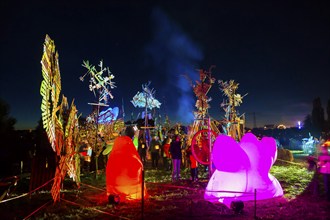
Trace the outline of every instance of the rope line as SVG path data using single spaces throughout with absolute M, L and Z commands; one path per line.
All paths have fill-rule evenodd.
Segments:
M 104 189 L 100 189 L 102 188 L 95 187 L 91 185 L 86 184 L 81 182 L 80 184 L 83 185 L 88 186 L 88 187 L 102 191 L 107 191 Z
M 185 189 L 195 191 L 201 190 L 199 189 L 193 188 L 181 186 L 177 186 L 168 184 L 158 184 L 156 185 L 160 185 L 164 187 L 174 188 Z M 145 184 L 155 184 L 157 183 L 149 182 L 147 183 Z
M 189 187 L 179 186 L 172 185 L 166 184 L 162 184 L 160 185 L 164 187 L 175 188 L 184 189 L 188 190 L 197 191 L 214 192 L 227 193 L 237 193 L 248 194 L 252 194 L 253 196 L 254 192 L 247 192 L 233 191 L 217 190 L 198 189 Z M 155 184 L 157 183 L 150 182 L 147 184 Z
M 3 203 L 13 200 L 29 195 L 36 191 L 45 186 L 49 183 L 54 180 L 54 179 L 55 178 L 51 179 L 42 185 L 31 191 L 27 193 L 25 193 L 21 195 L 14 197 L 4 200 L 0 201 L 0 203 Z
M 304 167 L 306 165 L 299 163 L 297 163 L 293 162 L 280 159 L 277 159 L 277 161 L 285 162 L 290 164 Z
M 23 197 L 29 195 L 29 193 L 25 193 L 16 197 L 11 198 L 4 200 L 0 201 L 0 203 L 4 203 L 12 200 L 17 199 L 21 197 Z
M 53 201 L 51 200 L 47 202 L 43 205 L 34 211 L 24 218 L 22 219 L 25 220 L 29 218 L 37 212 L 43 208 L 51 202 Z
M 85 208 L 89 208 L 93 210 L 101 213 L 104 214 L 111 216 L 118 217 L 120 218 L 129 220 L 129 218 L 124 217 L 115 215 L 108 212 L 103 211 L 92 207 L 84 206 L 80 204 L 67 200 L 66 200 L 62 198 L 61 200 L 73 205 L 79 206 Z
M 214 192 L 229 193 L 237 193 L 250 194 L 254 194 L 254 192 L 246 192 L 232 191 L 217 190 L 207 190 L 205 189 L 206 192 Z
M 38 187 L 30 192 L 29 191 L 30 194 L 36 191 L 45 186 L 49 183 L 55 179 L 55 177 L 51 179 L 42 185 Z

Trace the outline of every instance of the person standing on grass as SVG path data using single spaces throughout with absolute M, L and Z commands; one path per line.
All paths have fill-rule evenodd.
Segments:
M 189 146 L 186 152 L 187 153 L 187 157 L 189 160 L 190 167 L 191 179 L 193 182 L 198 181 L 198 163 L 193 154 L 192 155 L 192 150 L 191 146 Z
M 158 163 L 160 155 L 161 143 L 160 144 L 158 136 L 154 135 L 152 139 L 150 145 L 150 149 L 149 149 L 151 153 L 152 167 L 153 168 L 159 169 L 158 168 Z
M 317 158 L 312 155 L 309 155 L 307 158 L 308 168 L 308 172 L 313 173 L 313 175 L 312 179 L 310 183 L 311 189 L 313 190 L 313 194 L 315 197 L 318 193 L 318 171 Z
M 138 152 L 144 166 L 146 165 L 146 159 L 147 151 L 147 147 L 146 143 L 144 139 L 144 137 L 140 137 L 138 145 Z
M 165 140 L 163 145 L 162 148 L 163 164 L 165 171 L 170 171 L 171 169 L 171 162 L 170 164 L 171 156 L 169 151 L 171 140 L 170 136 L 169 138 L 168 136 Z
M 181 139 L 179 135 L 176 135 L 170 145 L 170 151 L 172 158 L 172 181 L 174 182 L 180 180 L 180 170 L 182 155 L 181 147 L 182 145 Z
M 321 150 L 321 154 L 318 158 L 319 162 L 319 172 L 322 174 L 323 178 L 325 193 L 326 191 L 327 200 L 330 201 L 329 181 L 330 177 L 330 157 L 327 146 L 322 146 Z

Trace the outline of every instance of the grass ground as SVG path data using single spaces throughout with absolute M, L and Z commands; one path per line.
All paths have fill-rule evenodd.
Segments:
M 26 196 L 4 203 L 0 203 L 0 213 L 1 219 L 116 219 L 211 219 L 330 219 L 330 203 L 325 199 L 321 177 L 307 171 L 302 160 L 294 163 L 279 163 L 272 168 L 271 172 L 280 182 L 284 190 L 284 196 L 280 198 L 269 199 L 256 202 L 252 201 L 244 202 L 243 212 L 238 214 L 220 203 L 216 204 L 203 200 L 204 190 L 207 184 L 207 173 L 200 170 L 200 182 L 190 182 L 188 169 L 182 171 L 182 181 L 172 184 L 170 171 L 156 170 L 146 167 L 145 179 L 149 196 L 144 202 L 143 209 L 141 202 L 121 202 L 117 205 L 109 204 L 105 192 L 105 176 L 102 172 L 95 180 L 95 173 L 82 176 L 82 183 L 79 190 L 70 179 L 66 179 L 63 188 L 61 199 L 59 203 L 53 204 L 49 191 L 43 191 Z M 19 195 L 27 189 L 28 179 L 21 181 L 13 197 Z M 311 181 L 314 177 L 319 182 L 316 193 Z

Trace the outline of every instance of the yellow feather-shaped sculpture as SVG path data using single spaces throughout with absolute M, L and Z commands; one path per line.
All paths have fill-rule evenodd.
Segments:
M 41 63 L 43 80 L 40 87 L 40 93 L 42 97 L 41 107 L 43 126 L 46 131 L 48 138 L 52 148 L 60 158 L 56 170 L 54 181 L 51 192 L 54 202 L 58 201 L 60 198 L 60 192 L 61 184 L 67 172 L 70 177 L 74 179 L 74 181 L 78 180 L 76 169 L 76 163 L 74 159 L 76 156 L 75 147 L 76 149 L 75 138 L 78 131 L 77 115 L 77 109 L 73 102 L 69 108 L 68 102 L 66 97 L 62 95 L 62 101 L 59 105 L 59 101 L 61 90 L 61 80 L 58 59 L 58 54 L 55 49 L 55 45 L 48 35 L 46 35 Z
M 41 84 L 40 93 L 42 97 L 42 102 L 41 106 L 43 126 L 45 129 L 49 139 L 51 145 L 53 150 L 56 151 L 56 136 L 55 132 L 56 120 L 56 113 L 58 109 L 58 102 L 61 89 L 60 75 L 58 61 L 58 52 L 55 53 L 55 45 L 48 35 L 46 35 L 42 59 L 41 61 L 42 69 L 43 80 Z

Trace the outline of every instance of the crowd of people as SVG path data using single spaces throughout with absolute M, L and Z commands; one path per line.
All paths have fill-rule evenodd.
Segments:
M 106 168 L 106 187 L 109 203 L 114 203 L 114 198 L 117 197 L 120 201 L 135 199 L 141 199 L 148 196 L 145 184 L 142 176 L 143 170 L 150 168 L 153 169 L 159 169 L 172 170 L 172 181 L 177 183 L 181 178 L 181 166 L 183 159 L 184 143 L 181 139 L 180 135 L 165 138 L 162 142 L 159 140 L 159 136 L 153 135 L 149 145 L 145 139 L 145 135 L 140 136 L 137 128 L 133 128 L 129 125 L 122 134 L 114 140 L 113 147 L 108 157 Z M 147 164 L 148 159 L 148 155 L 150 155 L 151 164 Z M 197 176 L 193 176 L 192 180 L 197 180 Z M 169 161 L 171 161 L 172 166 L 170 167 Z M 162 158 L 162 163 L 160 163 L 160 158 Z
M 198 181 L 198 163 L 192 154 L 190 147 L 186 147 L 185 142 L 180 134 L 175 135 L 166 137 L 161 142 L 159 136 L 154 135 L 151 140 L 149 146 L 147 144 L 143 136 L 139 138 L 139 144 L 137 148 L 141 159 L 146 169 L 162 169 L 166 171 L 172 171 L 172 181 L 175 182 L 181 180 L 181 172 L 182 168 L 186 169 L 187 168 L 191 168 L 191 181 Z M 151 163 L 147 163 L 148 160 Z
M 142 165 L 143 165 L 143 169 L 148 169 L 163 170 L 171 172 L 172 181 L 175 182 L 180 181 L 182 169 L 190 169 L 191 181 L 198 181 L 198 170 L 199 164 L 193 154 L 191 147 L 186 145 L 185 135 L 171 134 L 161 139 L 159 135 L 152 135 L 149 142 L 146 140 L 146 136 L 137 130 L 128 127 L 125 134 L 124 132 L 121 136 L 129 136 L 134 145 Z M 311 185 L 313 185 L 313 194 L 319 194 L 319 183 L 318 178 L 321 174 L 323 181 L 322 187 L 324 190 L 327 198 L 330 202 L 330 189 L 329 185 L 330 177 L 330 156 L 329 151 L 330 147 L 328 141 L 321 146 L 317 156 L 309 156 L 307 159 L 308 165 L 308 169 L 310 172 L 314 172 L 314 177 L 312 180 Z M 85 151 L 82 157 L 84 161 L 82 165 L 89 170 L 90 168 L 91 148 L 84 143 L 81 147 Z M 128 134 L 127 131 L 131 131 Z
M 151 136 L 150 141 L 147 141 L 144 133 L 138 130 L 136 134 L 132 136 L 132 140 L 137 150 L 138 154 L 145 169 L 150 169 L 171 171 L 172 181 L 175 182 L 180 180 L 182 169 L 190 169 L 191 179 L 193 181 L 198 181 L 198 163 L 193 155 L 190 147 L 186 145 L 185 135 L 179 134 L 171 134 L 164 137 L 155 134 Z M 91 148 L 85 141 L 80 148 L 82 172 L 89 172 L 91 169 Z M 103 152 L 98 156 L 107 159 L 110 152 L 106 146 L 104 146 Z M 106 163 L 106 159 L 103 167 L 99 167 L 99 169 L 105 168 Z M 126 127 L 129 129 L 127 130 L 132 130 L 133 128 Z M 126 135 L 124 131 L 121 135 Z M 99 160 L 99 162 L 103 160 Z

